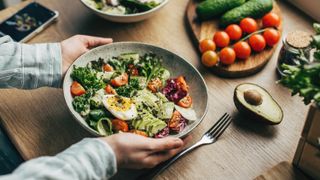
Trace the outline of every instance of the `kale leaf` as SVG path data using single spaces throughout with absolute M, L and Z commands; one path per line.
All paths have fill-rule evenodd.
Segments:
M 74 66 L 74 69 L 71 74 L 71 78 L 76 81 L 80 83 L 86 90 L 91 89 L 98 90 L 104 87 L 105 85 L 102 79 L 101 78 L 97 78 L 97 73 L 96 71 L 91 69 L 88 67 L 78 67 Z

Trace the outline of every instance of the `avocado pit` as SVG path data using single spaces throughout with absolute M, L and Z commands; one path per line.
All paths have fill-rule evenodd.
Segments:
M 261 105 L 263 101 L 262 96 L 257 90 L 255 90 L 251 89 L 253 90 L 248 90 L 244 92 L 244 98 L 246 102 L 252 105 L 256 106 Z

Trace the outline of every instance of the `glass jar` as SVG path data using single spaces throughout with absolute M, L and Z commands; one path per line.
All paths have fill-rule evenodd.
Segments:
M 281 67 L 282 64 L 295 65 L 299 65 L 301 64 L 303 60 L 300 56 L 305 56 L 305 60 L 309 60 L 310 58 L 310 50 L 312 49 L 310 45 L 311 43 L 311 38 L 310 34 L 302 31 L 297 31 L 289 33 L 284 39 L 283 37 L 283 44 L 279 53 L 277 65 L 277 72 L 282 76 L 284 75 L 283 71 Z

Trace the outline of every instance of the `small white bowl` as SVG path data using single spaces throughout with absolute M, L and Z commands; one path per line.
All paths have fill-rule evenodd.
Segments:
M 96 14 L 101 17 L 107 20 L 114 22 L 125 23 L 129 23 L 142 21 L 154 15 L 170 1 L 168 0 L 164 0 L 161 4 L 154 8 L 148 11 L 143 12 L 139 13 L 132 14 L 120 15 L 112 14 L 101 11 L 91 7 L 82 0 L 80 0 L 85 6 L 91 10 Z

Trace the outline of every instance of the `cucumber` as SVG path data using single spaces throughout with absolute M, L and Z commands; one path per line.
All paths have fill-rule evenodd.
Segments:
M 207 20 L 218 16 L 224 13 L 229 10 L 239 6 L 245 3 L 246 0 L 207 0 L 202 2 L 197 6 L 196 11 L 196 12 L 198 16 L 201 20 Z
M 269 12 L 273 9 L 273 0 L 250 0 L 248 1 L 242 5 L 231 10 L 227 12 L 221 17 L 220 22 L 221 26 L 225 27 L 226 26 L 230 24 L 237 23 L 238 23 L 243 19 L 247 17 L 258 18 L 262 17 L 264 15 Z

